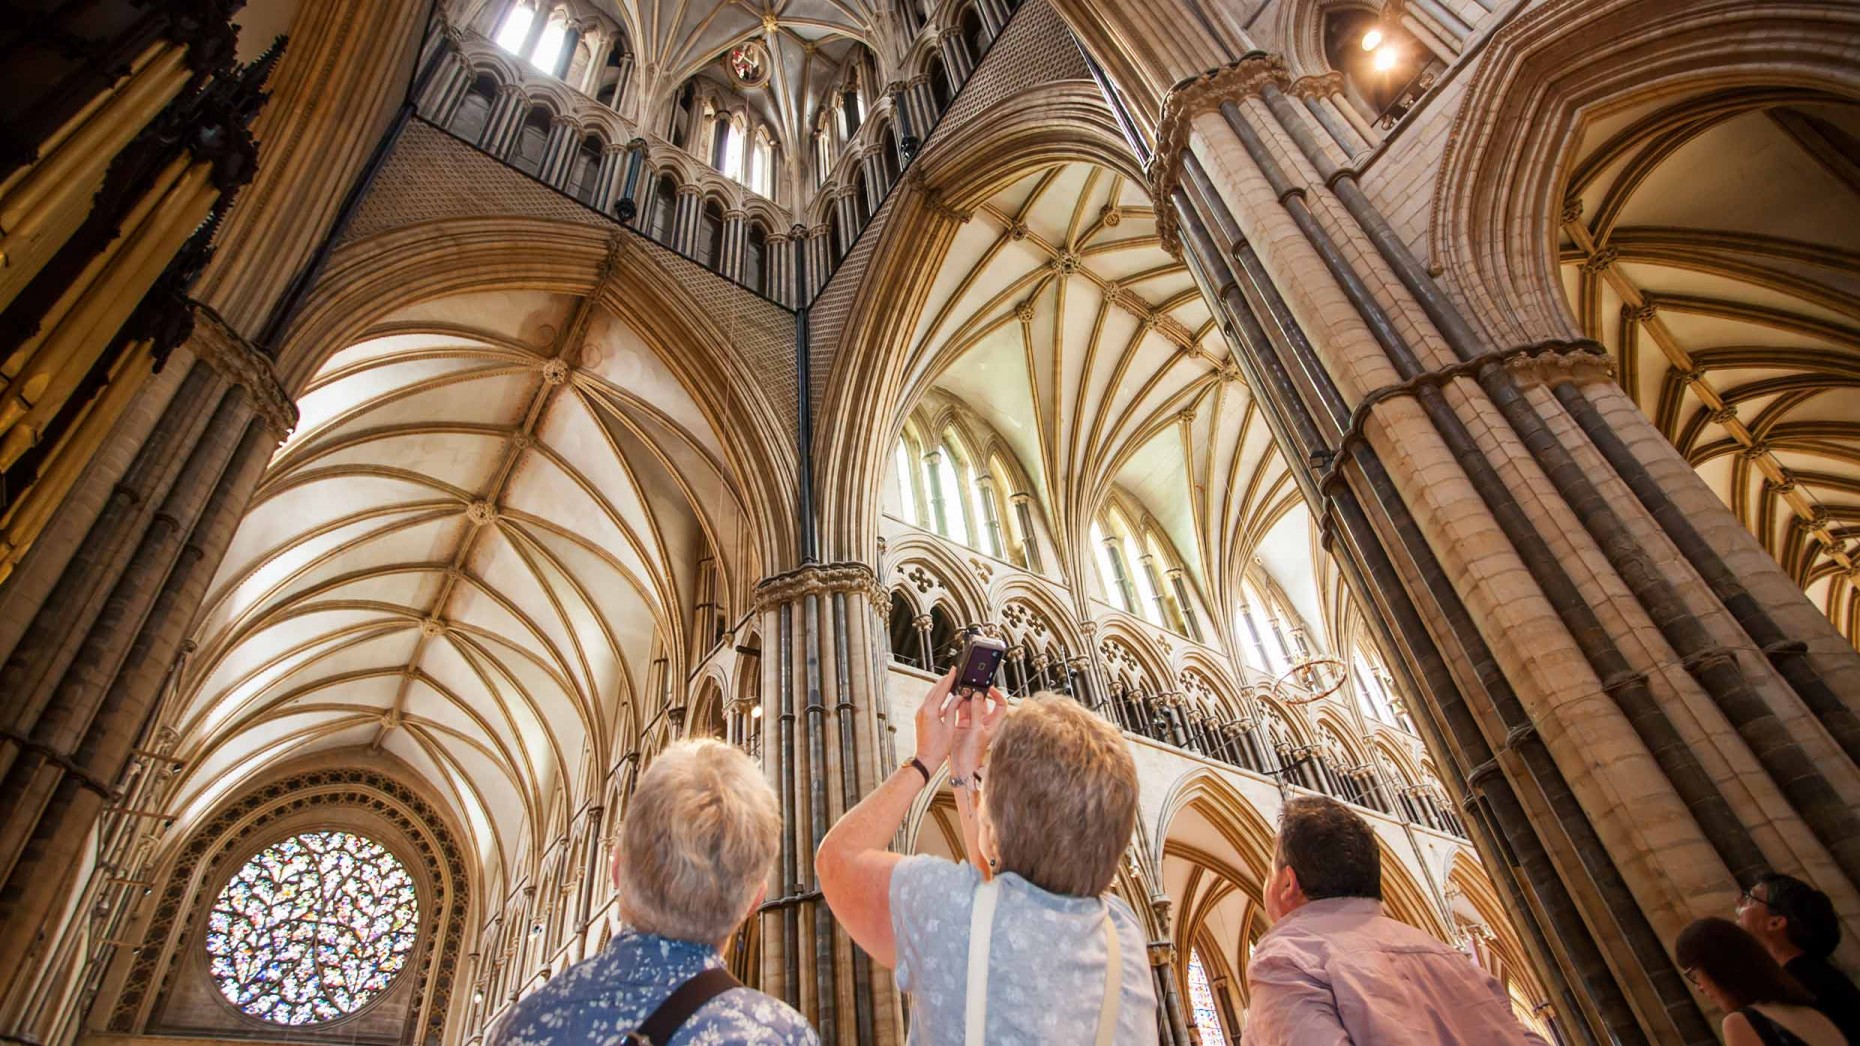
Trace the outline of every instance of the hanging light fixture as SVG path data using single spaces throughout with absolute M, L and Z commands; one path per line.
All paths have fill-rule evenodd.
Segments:
M 1372 61 L 1373 67 L 1380 72 L 1389 72 L 1397 66 L 1400 56 L 1399 51 L 1393 44 L 1383 46 L 1375 52 Z
M 1373 26 L 1362 36 L 1361 45 L 1364 51 L 1373 51 L 1384 41 L 1384 35 L 1379 26 Z

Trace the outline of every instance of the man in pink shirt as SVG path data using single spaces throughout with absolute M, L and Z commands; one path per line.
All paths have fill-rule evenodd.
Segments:
M 1322 796 L 1289 799 L 1283 811 L 1272 872 L 1265 888 L 1265 912 L 1274 925 L 1256 945 L 1248 970 L 1251 1000 L 1243 1037 L 1248 1046 L 1547 1046 L 1542 1038 L 1518 1022 L 1503 988 L 1464 954 L 1421 931 L 1382 914 L 1380 852 L 1370 825 L 1342 804 Z

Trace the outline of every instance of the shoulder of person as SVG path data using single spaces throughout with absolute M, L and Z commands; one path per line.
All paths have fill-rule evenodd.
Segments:
M 1326 935 L 1296 921 L 1288 923 L 1282 920 L 1257 941 L 1248 964 L 1249 971 L 1278 969 L 1282 972 L 1296 971 L 1312 975 L 1328 965 L 1333 943 Z
M 730 1034 L 729 1042 L 760 1046 L 817 1046 L 820 1038 L 801 1013 L 783 1001 L 753 988 L 739 986 L 711 1001 L 698 1012 Z
M 970 863 L 952 861 L 932 854 L 919 854 L 906 857 L 894 868 L 892 876 L 892 895 L 906 902 L 925 899 L 938 901 L 957 895 L 973 893 L 980 880 L 980 872 Z
M 1108 911 L 1115 922 L 1128 922 L 1134 924 L 1140 931 L 1143 927 L 1133 908 L 1121 897 L 1114 894 L 1107 894 L 1106 898 Z

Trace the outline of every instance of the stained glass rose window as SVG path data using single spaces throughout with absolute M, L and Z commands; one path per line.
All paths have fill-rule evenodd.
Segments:
M 347 831 L 302 832 L 265 848 L 242 866 L 222 889 L 210 914 L 206 942 L 211 975 L 224 996 L 248 1015 L 279 1024 L 302 1025 L 331 1020 L 355 1012 L 386 989 L 407 962 L 418 935 L 418 897 L 413 878 L 400 861 L 379 842 Z

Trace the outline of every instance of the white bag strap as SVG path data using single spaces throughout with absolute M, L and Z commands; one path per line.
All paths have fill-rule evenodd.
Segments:
M 965 1004 L 965 1046 L 985 1046 L 987 983 L 994 917 L 1000 893 L 999 880 L 990 880 L 979 885 L 974 898 L 970 926 Z M 1107 954 L 1105 985 L 1096 1031 L 1096 1046 L 1112 1046 L 1117 1026 L 1122 980 L 1121 944 L 1114 924 L 1107 909 L 1103 922 Z
M 965 1046 L 985 1046 L 986 1001 L 989 957 L 991 944 L 993 919 L 1000 892 L 999 880 L 990 880 L 979 885 L 974 898 L 969 934 L 965 1024 Z
M 1107 910 L 1104 922 L 1107 956 L 1106 980 L 1097 1029 L 1096 1046 L 1111 1046 L 1116 1030 L 1121 991 L 1122 973 L 1121 948 L 1117 931 Z

